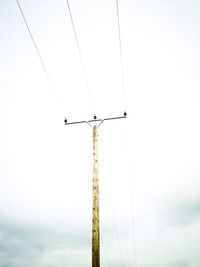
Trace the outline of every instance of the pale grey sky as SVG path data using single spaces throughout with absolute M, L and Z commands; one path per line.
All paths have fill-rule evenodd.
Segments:
M 103 123 L 99 131 L 100 189 L 100 206 L 102 242 L 101 256 L 102 266 L 109 267 L 128 267 L 135 266 L 134 255 L 135 247 L 137 255 L 137 267 L 200 267 L 199 249 L 200 245 L 200 127 L 199 123 L 200 109 L 200 49 L 200 1 L 193 1 L 119 0 L 124 70 L 126 105 L 128 116 L 126 120 Z M 93 114 L 79 59 L 65 0 L 47 1 L 20 0 L 21 5 L 48 71 L 55 89 L 56 98 L 50 87 L 20 13 L 15 0 L 0 0 L 0 9 L 0 163 L 0 267 L 42 267 L 87 266 L 91 265 L 91 194 L 92 172 L 92 130 L 87 125 L 66 127 L 62 123 L 65 115 L 70 120 L 83 120 L 92 118 Z M 94 110 L 98 117 L 117 116 L 124 113 L 123 93 L 121 89 L 119 52 L 115 1 L 70 0 L 71 8 L 92 95 Z M 132 215 L 135 219 L 135 239 L 133 238 Z M 121 250 L 121 257 L 117 240 L 116 227 L 118 233 Z

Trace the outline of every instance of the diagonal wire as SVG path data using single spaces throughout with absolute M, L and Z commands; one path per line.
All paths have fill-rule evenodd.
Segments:
M 56 95 L 54 87 L 50 78 L 49 74 L 42 58 L 38 48 L 31 31 L 25 16 L 21 6 L 18 0 L 16 0 L 16 2 L 20 11 L 22 16 L 25 23 L 30 36 L 36 51 L 39 59 L 44 71 L 49 83 L 53 93 L 55 96 L 56 98 Z
M 118 0 L 116 0 L 116 4 L 117 16 L 118 32 L 119 49 L 120 55 L 120 60 L 121 76 L 121 82 L 123 98 L 124 106 L 124 111 L 125 109 L 125 95 L 124 78 L 124 73 L 123 60 L 122 49 L 121 32 L 120 22 L 119 5 Z
M 134 211 L 134 207 L 132 189 L 132 182 L 130 176 L 132 176 L 131 171 L 131 166 L 130 157 L 128 157 L 128 174 L 129 186 L 128 184 L 129 190 L 130 201 L 131 209 L 131 219 L 133 239 L 134 251 L 134 259 L 135 267 L 137 267 L 139 266 L 138 262 L 137 253 L 136 231 L 135 218 Z M 130 155 L 129 150 L 129 145 L 128 143 L 130 139 L 128 134 L 127 138 L 124 139 L 126 139 L 125 144 L 126 151 L 127 155 Z M 129 133 L 128 129 L 128 125 L 126 121 L 126 133 Z
M 102 234 L 101 237 L 101 245 L 103 249 L 107 263 L 107 267 L 110 267 L 110 263 L 106 249 L 105 245 L 104 247 L 104 242 L 102 240 Z
M 66 2 L 68 10 L 70 17 L 71 22 L 73 30 L 76 43 L 79 56 L 82 69 L 85 81 L 86 86 L 89 94 L 89 99 L 92 113 L 94 111 L 92 99 L 92 94 L 89 86 L 88 79 L 86 71 L 85 66 L 83 59 L 82 53 L 80 47 L 78 38 L 75 25 L 74 22 L 71 10 L 70 5 L 68 0 L 66 0 Z
M 124 263 L 122 255 L 121 247 L 120 242 L 118 230 L 117 226 L 116 221 L 113 210 L 112 211 L 112 215 L 115 229 L 117 240 L 119 250 L 120 254 L 121 262 L 121 266 L 124 267 L 125 266 Z
M 122 267 L 125 267 L 124 262 L 122 255 L 122 252 L 120 242 L 119 234 L 117 225 L 116 220 L 114 213 L 114 211 L 112 201 L 110 195 L 108 197 L 109 199 L 110 205 L 112 216 L 113 223 L 114 227 L 114 231 L 116 236 L 118 248 L 119 249 L 119 253 L 121 264 Z

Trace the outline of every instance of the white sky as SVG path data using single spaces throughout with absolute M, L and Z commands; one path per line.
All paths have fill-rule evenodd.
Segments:
M 200 127 L 199 123 L 200 109 L 200 55 L 199 51 L 200 43 L 200 1 L 163 1 L 149 0 L 137 1 L 125 0 L 119 1 L 124 69 L 127 119 L 103 123 L 99 131 L 100 189 L 101 224 L 103 248 L 101 252 L 102 266 L 134 266 L 134 247 L 136 246 L 138 267 L 160 266 L 165 267 L 200 267 L 199 247 L 200 195 Z M 86 125 L 64 126 L 63 121 L 65 115 L 69 121 L 90 119 L 94 116 L 89 103 L 89 97 L 78 56 L 77 49 L 65 0 L 52 1 L 20 0 L 21 5 L 55 88 L 56 99 L 49 85 L 15 0 L 0 0 L 0 163 L 0 267 L 23 267 L 88 266 L 91 262 L 91 193 L 92 171 L 92 129 Z M 121 89 L 119 53 L 116 10 L 115 1 L 73 0 L 70 4 L 85 65 L 92 94 L 94 110 L 98 117 L 120 116 L 124 113 L 123 93 Z M 133 239 L 132 222 L 132 211 L 135 219 L 136 243 Z M 116 233 L 116 226 L 119 236 L 123 265 L 121 262 Z

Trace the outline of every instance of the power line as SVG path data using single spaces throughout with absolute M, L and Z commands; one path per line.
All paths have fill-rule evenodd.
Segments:
M 129 193 L 130 199 L 131 211 L 131 215 L 132 233 L 133 241 L 134 253 L 134 257 L 135 267 L 138 267 L 137 251 L 136 232 L 135 220 L 133 204 L 132 184 L 130 177 L 131 175 L 131 168 L 130 157 L 128 157 L 128 169 L 129 173 L 128 177 L 129 183 Z M 125 141 L 126 151 L 127 155 L 130 155 L 129 151 L 128 140 L 130 140 L 129 135 L 127 136 L 127 133 L 129 133 L 128 128 L 128 124 L 126 124 L 126 136 L 128 137 L 124 139 L 126 139 Z
M 92 99 L 92 94 L 89 86 L 88 79 L 86 71 L 85 66 L 83 59 L 82 53 L 80 47 L 78 38 L 74 22 L 71 10 L 70 5 L 68 0 L 66 0 L 67 5 L 69 14 L 70 16 L 70 18 L 73 30 L 76 43 L 79 56 L 80 60 L 83 73 L 85 81 L 89 96 L 90 103 L 91 109 L 91 110 L 94 114 L 94 111 Z
M 118 0 L 116 0 L 116 4 L 117 16 L 118 34 L 119 47 L 120 57 L 120 61 L 121 77 L 121 84 L 123 97 L 124 111 L 125 109 L 125 95 L 124 78 L 124 71 L 123 62 L 122 49 L 121 32 L 120 22 L 119 5 Z
M 116 221 L 113 208 L 111 197 L 108 196 L 110 201 L 109 200 L 111 209 L 113 223 L 115 231 L 114 229 L 114 231 L 116 236 L 119 252 L 119 253 L 121 264 L 122 267 L 125 267 L 122 255 L 122 251 L 121 248 L 119 235 Z
M 49 74 L 42 58 L 37 45 L 35 41 L 32 33 L 29 26 L 23 11 L 21 6 L 18 0 L 16 0 L 16 2 L 20 11 L 26 26 L 32 41 L 36 51 L 39 59 L 44 71 L 49 83 L 53 93 L 55 96 L 56 98 L 56 95 L 54 87 L 50 78 Z
M 105 247 L 103 242 L 102 239 L 102 234 L 101 236 L 101 243 L 105 256 L 105 258 L 107 262 L 107 267 L 111 267 L 110 264 L 110 263 L 107 252 L 106 251 L 106 247 Z
M 116 234 L 118 246 L 120 254 L 121 262 L 122 267 L 124 267 L 124 263 L 122 255 L 121 247 L 120 242 L 118 230 L 116 222 L 113 211 L 112 213 L 114 224 Z

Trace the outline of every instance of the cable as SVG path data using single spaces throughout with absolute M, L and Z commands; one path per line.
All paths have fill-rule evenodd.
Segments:
M 57 98 L 54 87 L 51 80 L 46 67 L 40 53 L 36 43 L 32 34 L 29 26 L 25 16 L 23 12 L 22 8 L 18 0 L 16 0 L 16 2 L 20 11 L 22 16 L 25 23 L 30 36 L 36 51 L 39 59 L 44 71 L 49 83 L 53 93 L 56 98 Z
M 124 70 L 123 63 L 122 48 L 121 33 L 120 20 L 119 9 L 119 5 L 118 0 L 116 0 L 116 4 L 117 16 L 118 32 L 119 49 L 120 55 L 120 60 L 121 76 L 121 83 L 123 99 L 124 109 L 125 111 L 125 95 L 124 78 Z
M 129 192 L 131 208 L 131 219 L 133 239 L 134 255 L 134 259 L 135 267 L 136 267 L 140 266 L 138 264 L 137 253 L 136 236 L 135 218 L 134 214 L 133 203 L 132 185 L 131 178 L 130 180 L 131 172 L 131 168 L 130 159 L 128 156 L 128 166 L 129 176 L 128 174 L 129 180 Z M 126 142 L 125 140 L 126 151 L 127 155 L 131 155 L 129 153 L 129 148 L 127 139 L 130 140 L 130 139 L 127 133 L 129 132 L 127 128 L 126 131 L 126 137 L 128 138 L 125 138 Z M 128 124 L 126 122 L 126 129 Z
M 70 1 L 66 0 L 67 5 L 69 14 L 70 16 L 70 18 L 73 30 L 76 43 L 79 56 L 80 60 L 83 73 L 86 85 L 86 87 L 88 91 L 90 104 L 92 113 L 94 114 L 94 110 L 92 102 L 92 94 L 89 86 L 88 79 L 83 58 L 79 43 L 76 30 L 72 14 L 69 2 Z
M 118 230 L 114 214 L 113 210 L 112 211 L 113 222 L 114 224 L 117 240 L 118 246 L 120 254 L 121 262 L 121 266 L 124 267 L 124 263 L 122 255 L 121 247 L 120 242 Z
M 101 245 L 103 249 L 107 263 L 107 266 L 110 267 L 110 262 L 108 258 L 108 253 L 107 255 L 106 249 L 104 245 L 104 242 L 102 240 L 102 234 L 101 237 Z
M 113 209 L 112 200 L 111 202 L 111 198 L 112 197 L 108 196 L 110 198 L 110 202 L 109 200 L 111 209 L 113 223 L 115 230 L 116 237 L 118 246 L 120 259 L 121 263 L 121 266 L 123 267 L 125 266 L 124 263 L 123 259 L 122 254 L 121 248 L 119 235 L 117 226 L 115 217 Z

